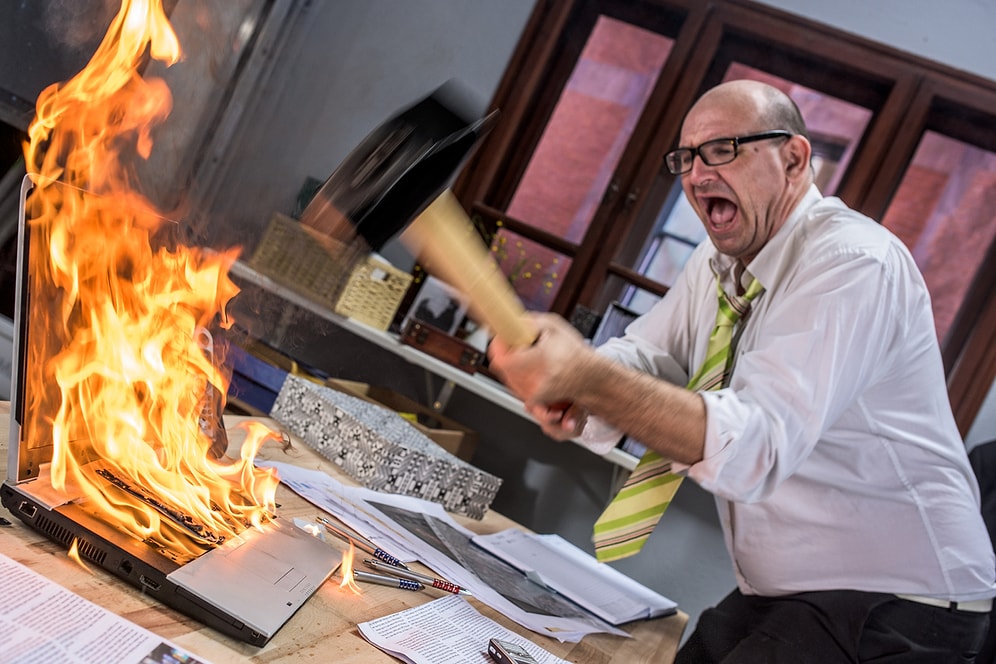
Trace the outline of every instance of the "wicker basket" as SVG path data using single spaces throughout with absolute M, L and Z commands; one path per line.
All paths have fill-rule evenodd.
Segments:
M 357 320 L 377 329 L 387 330 L 412 281 L 412 275 L 370 255 L 359 242 L 343 243 L 303 225 L 294 219 L 278 213 L 274 215 L 250 262 L 253 268 L 301 294 L 344 316 Z
M 334 309 L 336 313 L 359 321 L 377 329 L 387 330 L 412 281 L 412 275 L 401 271 L 387 263 L 368 255 L 364 260 L 354 267 Z

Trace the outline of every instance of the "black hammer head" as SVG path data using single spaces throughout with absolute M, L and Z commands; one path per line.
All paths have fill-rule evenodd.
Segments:
M 497 116 L 497 110 L 481 118 L 475 113 L 471 96 L 454 81 L 449 81 L 424 98 L 379 125 L 352 151 L 321 186 L 302 214 L 301 223 L 342 240 L 348 240 L 350 235 L 360 235 L 371 250 L 378 250 L 392 237 L 400 231 L 437 197 L 478 140 L 490 130 Z

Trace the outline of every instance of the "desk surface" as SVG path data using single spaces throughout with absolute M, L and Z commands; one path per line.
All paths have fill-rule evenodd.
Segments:
M 91 574 L 82 571 L 62 547 L 28 528 L 1 508 L 0 513 L 14 521 L 12 526 L 0 528 L 0 552 L 82 596 L 216 664 L 240 662 L 283 663 L 310 661 L 331 661 L 347 663 L 397 662 L 364 640 L 355 625 L 433 600 L 443 593 L 427 592 L 415 593 L 366 584 L 361 597 L 340 589 L 335 582 L 326 583 L 262 649 L 231 639 L 141 594 L 138 590 L 101 570 Z M 525 629 L 472 598 L 471 603 L 483 613 L 555 654 L 573 662 L 607 663 L 671 662 L 688 618 L 682 613 L 660 619 L 634 622 L 624 627 L 635 637 L 630 639 L 603 634 L 586 636 L 580 643 L 561 643 Z M 296 439 L 288 450 L 267 442 L 258 456 L 323 471 L 351 484 L 334 466 Z M 279 513 L 286 517 L 313 517 L 315 508 L 282 485 L 278 489 Z M 463 525 L 479 533 L 495 532 L 517 524 L 491 510 L 481 522 L 458 516 L 453 517 Z M 8 404 L 0 402 L 0 477 L 5 477 L 7 460 Z

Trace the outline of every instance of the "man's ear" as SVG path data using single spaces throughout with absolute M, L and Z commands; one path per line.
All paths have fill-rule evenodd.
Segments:
M 789 179 L 795 179 L 805 174 L 810 167 L 812 150 L 811 145 L 805 137 L 800 135 L 794 135 L 788 139 L 783 147 L 785 156 L 786 174 Z

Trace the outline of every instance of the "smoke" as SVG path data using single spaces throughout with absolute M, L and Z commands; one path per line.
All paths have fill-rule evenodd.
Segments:
M 92 55 L 120 6 L 120 0 L 22 0 L 20 5 L 33 5 L 32 11 L 41 12 L 42 26 L 46 35 L 72 50 L 77 52 L 90 51 L 86 55 Z

